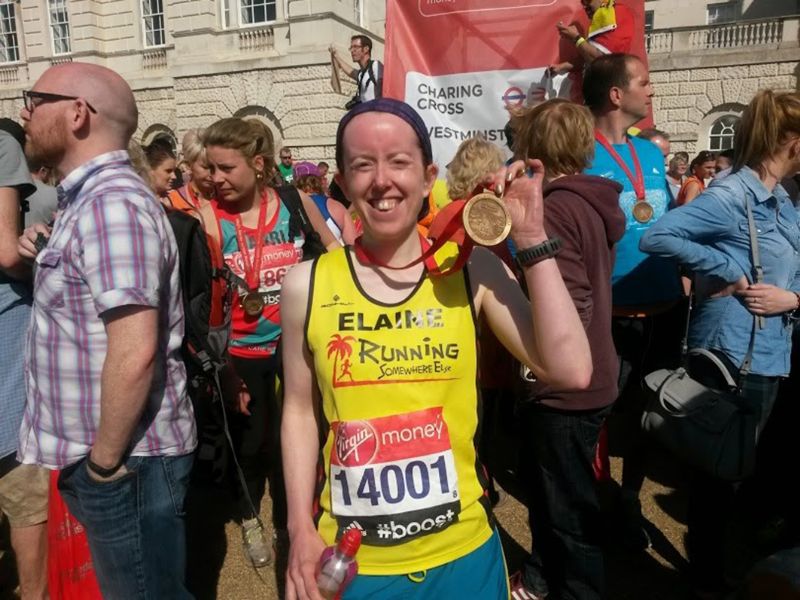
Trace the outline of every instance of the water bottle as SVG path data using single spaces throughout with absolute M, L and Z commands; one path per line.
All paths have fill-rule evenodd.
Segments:
M 351 570 L 354 576 L 358 566 L 354 558 L 361 544 L 362 533 L 359 529 L 354 528 L 346 530 L 335 547 L 323 553 L 320 571 L 317 580 L 317 585 L 322 596 L 327 600 L 338 598 L 352 578 L 348 576 Z

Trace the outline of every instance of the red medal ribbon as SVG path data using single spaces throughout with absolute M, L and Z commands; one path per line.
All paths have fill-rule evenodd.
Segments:
M 595 130 L 595 139 L 609 154 L 624 172 L 632 184 L 636 195 L 637 201 L 641 201 L 645 200 L 645 190 L 644 179 L 640 163 L 634 147 L 629 138 L 627 140 L 627 145 L 633 161 L 635 170 L 635 177 L 623 160 L 606 138 L 600 131 Z
M 422 262 L 430 274 L 435 277 L 449 275 L 459 270 L 463 267 L 470 255 L 474 244 L 470 238 L 464 234 L 462 214 L 466 200 L 456 200 L 447 205 L 444 209 L 437 214 L 430 228 L 431 233 L 435 239 L 432 245 L 423 235 L 419 235 L 422 253 L 418 258 L 404 266 L 391 266 L 379 260 L 363 246 L 361 236 L 354 241 L 354 251 L 359 262 L 366 265 L 374 264 L 381 267 L 396 270 L 404 270 Z M 451 239 L 459 245 L 459 254 L 451 267 L 443 271 L 439 268 L 433 255 Z
M 192 188 L 192 184 L 190 182 L 186 187 L 190 202 L 196 210 L 200 208 L 200 202 L 198 198 L 195 194 Z
M 264 236 L 267 225 L 265 221 L 268 201 L 268 193 L 266 190 L 262 196 L 256 232 L 255 249 L 252 261 L 250 259 L 250 255 L 244 232 L 244 227 L 240 215 L 237 214 L 234 221 L 236 232 L 237 243 L 242 257 L 243 268 L 245 272 L 245 280 L 248 286 L 250 292 L 258 291 L 260 274 L 259 273 L 263 251 L 265 245 Z M 271 225 L 275 222 L 280 211 L 280 207 L 278 207 L 272 220 Z

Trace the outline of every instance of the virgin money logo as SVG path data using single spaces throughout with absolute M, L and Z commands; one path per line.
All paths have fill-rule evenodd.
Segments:
M 335 436 L 335 448 L 338 460 L 344 466 L 362 466 L 370 463 L 376 454 L 378 446 L 377 434 L 371 424 L 366 421 L 352 421 L 339 423 Z

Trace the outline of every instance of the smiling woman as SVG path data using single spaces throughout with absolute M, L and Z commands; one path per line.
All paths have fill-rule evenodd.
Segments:
M 284 280 L 282 303 L 285 391 L 282 436 L 291 543 L 286 598 L 321 599 L 315 584 L 315 570 L 325 545 L 330 546 L 348 528 L 359 527 L 365 535 L 358 555 L 359 573 L 346 592 L 353 599 L 381 597 L 389 586 L 403 590 L 404 597 L 430 598 L 434 589 L 448 589 L 451 596 L 507 599 L 509 593 L 499 536 L 491 525 L 491 509 L 473 442 L 478 426 L 476 319 L 482 313 L 503 344 L 542 379 L 568 388 L 585 388 L 591 375 L 590 353 L 584 331 L 550 252 L 521 264 L 533 301 L 529 304 L 512 274 L 495 256 L 481 248 L 474 251 L 465 268 L 447 276 L 432 276 L 433 258 L 422 256 L 431 243 L 417 232 L 417 215 L 437 176 L 426 125 L 411 107 L 397 100 L 381 99 L 360 104 L 342 119 L 337 134 L 337 181 L 362 219 L 364 232 L 354 247 L 329 252 L 312 265 L 299 265 Z M 519 161 L 495 174 L 494 188 L 501 194 L 512 219 L 512 237 L 520 250 L 542 248 L 548 240 L 542 223 L 542 163 Z M 424 440 L 401 435 L 401 431 L 427 432 Z M 322 449 L 311 432 L 321 429 Z M 316 464 L 320 455 L 324 466 L 318 478 Z M 521 176 L 529 166 L 534 176 Z

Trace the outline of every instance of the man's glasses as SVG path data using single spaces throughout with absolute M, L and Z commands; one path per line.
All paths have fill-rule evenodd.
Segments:
M 292 158 L 292 156 L 290 155 L 288 156 L 280 156 L 280 159 L 283 160 L 291 160 Z
M 45 102 L 52 102 L 66 100 L 75 100 L 82 99 L 82 97 L 34 91 L 23 91 L 22 95 L 25 109 L 31 114 L 35 108 L 35 107 Z M 87 101 L 83 99 L 86 105 L 92 113 L 97 113 L 96 109 Z

